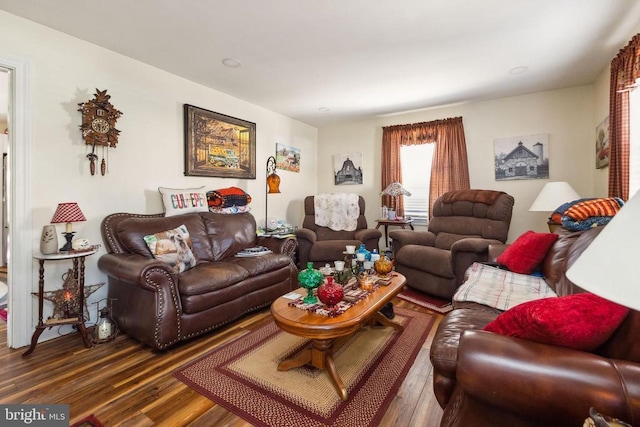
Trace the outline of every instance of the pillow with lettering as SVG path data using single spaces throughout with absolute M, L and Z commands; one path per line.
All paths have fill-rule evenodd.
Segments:
M 166 217 L 195 212 L 207 212 L 208 208 L 207 195 L 204 186 L 196 188 L 187 188 L 181 189 L 162 187 L 157 188 L 161 194 Z

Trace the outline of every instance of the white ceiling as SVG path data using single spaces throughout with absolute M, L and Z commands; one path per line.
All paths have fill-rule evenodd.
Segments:
M 207 1 L 135 0 L 90 1 L 86 0 L 0 0 L 0 8 L 120 53 L 217 90 L 318 127 L 339 122 L 463 102 L 483 100 L 591 83 L 640 27 L 640 3 L 636 0 L 352 0 L 211 0 Z M 233 58 L 241 63 L 237 68 L 224 67 L 223 58 Z M 527 67 L 524 73 L 512 74 L 510 69 Z

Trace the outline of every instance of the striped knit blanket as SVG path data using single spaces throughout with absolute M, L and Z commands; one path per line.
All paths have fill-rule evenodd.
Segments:
M 624 203 L 620 198 L 598 198 L 585 200 L 572 205 L 564 212 L 564 216 L 568 217 L 575 221 L 585 220 L 590 217 L 604 217 L 602 216 L 612 217 L 620 210 Z
M 467 279 L 457 290 L 453 298 L 453 302 L 474 302 L 505 311 L 519 304 L 537 299 L 558 296 L 542 277 L 520 274 L 479 263 L 474 263 L 467 271 Z
M 603 226 L 607 224 L 624 205 L 624 201 L 616 197 L 608 198 L 585 198 L 566 203 L 560 206 L 552 213 L 551 218 L 553 222 L 573 231 L 582 231 L 597 226 Z

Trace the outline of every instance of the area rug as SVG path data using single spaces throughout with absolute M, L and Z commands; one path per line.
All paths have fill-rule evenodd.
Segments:
M 102 423 L 96 418 L 94 414 L 92 414 L 75 423 L 70 426 L 72 427 L 104 427 Z
M 174 372 L 175 376 L 197 391 L 255 426 L 283 427 L 342 426 L 366 427 L 377 426 L 397 392 L 434 324 L 434 316 L 397 307 L 394 320 L 404 325 L 404 330 L 400 332 L 388 327 L 366 327 L 358 332 L 334 354 L 336 368 L 348 391 L 348 401 L 341 400 L 325 372 L 316 368 L 305 366 L 281 372 L 276 370 L 279 363 L 303 350 L 310 341 L 283 332 L 272 322 L 233 341 Z
M 445 314 L 453 309 L 450 299 L 446 300 L 431 296 L 421 292 L 413 290 L 410 288 L 405 286 L 401 292 L 397 296 L 402 299 L 431 310 L 441 314 Z

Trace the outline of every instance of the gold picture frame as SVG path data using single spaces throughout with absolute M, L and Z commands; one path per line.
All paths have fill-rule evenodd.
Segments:
M 251 122 L 204 109 L 184 103 L 185 157 L 185 176 L 227 177 L 231 178 L 256 179 L 256 124 Z

